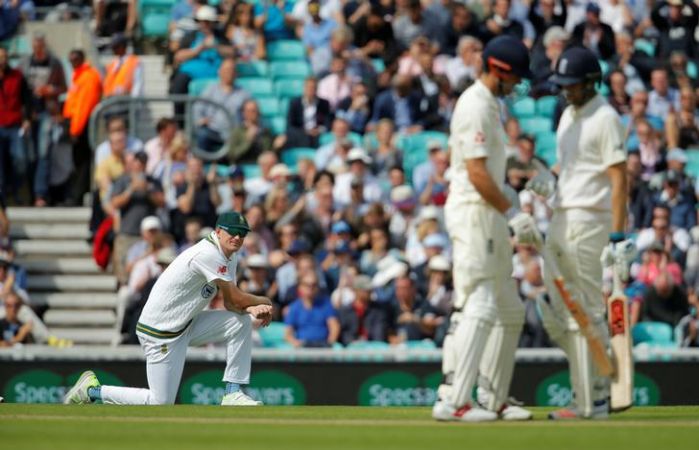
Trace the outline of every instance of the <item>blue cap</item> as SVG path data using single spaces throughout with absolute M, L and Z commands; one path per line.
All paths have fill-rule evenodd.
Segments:
M 591 12 L 596 14 L 599 15 L 601 10 L 599 5 L 597 3 L 591 2 L 589 3 L 588 3 L 586 8 L 586 12 Z
M 530 62 L 529 51 L 521 40 L 508 35 L 502 35 L 489 41 L 484 50 L 482 55 L 484 67 L 488 68 L 495 67 L 502 71 L 511 73 L 522 78 L 531 79 L 533 76 L 530 67 Z
M 336 243 L 334 249 L 332 250 L 336 253 L 347 253 L 351 252 L 351 248 L 349 242 L 345 240 L 341 240 Z
M 596 56 L 588 49 L 584 47 L 573 47 L 564 51 L 557 62 L 555 73 L 551 76 L 550 81 L 561 86 L 567 86 L 588 81 L 596 82 L 601 80 L 602 76 L 602 69 Z
M 304 253 L 308 253 L 310 251 L 310 247 L 305 240 L 298 239 L 292 242 L 287 252 L 290 255 L 296 255 Z
M 351 233 L 351 228 L 347 222 L 343 221 L 339 221 L 335 223 L 334 223 L 331 228 L 331 232 L 334 234 L 345 233 Z
M 230 178 L 243 177 L 244 177 L 244 173 L 241 167 L 237 165 L 233 164 L 235 165 L 230 165 L 228 168 L 228 175 Z
M 448 246 L 448 242 L 446 238 L 442 234 L 438 233 L 434 233 L 429 235 L 424 238 L 422 243 L 424 247 L 436 247 L 445 248 Z

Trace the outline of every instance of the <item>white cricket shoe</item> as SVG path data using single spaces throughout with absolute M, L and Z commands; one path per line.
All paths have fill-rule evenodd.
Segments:
M 498 414 L 494 412 L 474 406 L 470 404 L 466 404 L 454 412 L 453 415 L 455 421 L 470 422 L 479 422 L 494 421 L 498 419 Z
M 531 411 L 528 410 L 517 405 L 505 403 L 498 413 L 499 418 L 506 421 L 524 421 L 532 419 L 533 415 Z
M 264 404 L 260 401 L 257 401 L 253 399 L 240 390 L 223 396 L 222 400 L 221 405 L 226 406 L 261 406 Z
M 99 387 L 100 384 L 94 372 L 89 370 L 82 373 L 76 384 L 72 387 L 64 397 L 63 402 L 65 404 L 88 404 L 93 403 L 88 394 L 89 387 Z
M 454 416 L 455 409 L 445 401 L 438 398 L 438 399 L 433 406 L 432 411 L 432 416 L 434 420 L 441 421 L 452 421 L 456 420 Z
M 581 419 L 604 420 L 609 418 L 609 402 L 605 400 L 603 401 L 599 401 L 594 403 L 592 414 L 586 415 L 575 405 L 569 407 L 554 411 L 548 414 L 548 419 L 553 420 L 577 420 Z

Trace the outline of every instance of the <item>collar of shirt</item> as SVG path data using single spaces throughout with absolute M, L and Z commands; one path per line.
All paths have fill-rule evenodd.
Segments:
M 498 104 L 498 100 L 496 96 L 492 92 L 479 78 L 475 83 L 475 88 L 479 94 L 490 102 Z
M 212 231 L 206 239 L 208 241 L 214 245 L 216 246 L 219 251 L 227 261 L 229 261 L 233 258 L 234 252 L 233 255 L 232 253 L 230 258 L 226 257 L 220 245 L 220 243 L 215 231 Z
M 580 108 L 572 107 L 572 114 L 573 118 L 577 119 L 588 115 L 592 112 L 596 110 L 600 103 L 604 102 L 603 101 L 600 95 L 597 94 Z

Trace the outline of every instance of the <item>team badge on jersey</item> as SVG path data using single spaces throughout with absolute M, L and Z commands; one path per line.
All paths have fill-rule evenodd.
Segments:
M 227 271 L 227 267 L 224 265 L 218 266 L 217 273 L 222 275 L 226 273 Z
M 485 143 L 486 140 L 485 135 L 484 133 L 479 131 L 480 132 L 476 132 L 474 139 L 475 144 L 481 145 Z
M 211 298 L 215 293 L 216 291 L 216 287 L 210 284 L 206 284 L 202 287 L 201 294 L 202 298 L 207 299 Z

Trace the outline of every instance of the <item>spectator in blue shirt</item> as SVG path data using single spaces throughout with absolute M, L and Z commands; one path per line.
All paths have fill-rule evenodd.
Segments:
M 320 2 L 317 0 L 313 0 L 308 3 L 308 12 L 311 17 L 311 21 L 305 24 L 303 28 L 302 40 L 310 55 L 315 49 L 325 47 L 329 45 L 332 32 L 338 25 L 333 19 L 323 19 L 320 15 Z
M 298 286 L 298 298 L 290 306 L 285 319 L 286 327 L 286 340 L 295 347 L 330 347 L 338 341 L 340 327 L 336 312 L 327 296 L 319 295 L 319 283 L 317 274 L 310 272 L 305 274 L 300 278 Z
M 665 176 L 664 186 L 662 191 L 657 194 L 656 199 L 656 204 L 665 204 L 670 210 L 670 225 L 676 227 L 688 230 L 697 225 L 697 220 L 695 208 L 695 201 L 682 193 L 680 189 L 680 185 L 681 177 L 679 173 L 673 170 L 668 170 Z
M 267 43 L 276 40 L 295 38 L 292 32 L 295 22 L 290 14 L 293 8 L 294 4 L 283 0 L 271 0 L 268 2 L 263 2 L 255 4 L 254 13 L 254 21 L 256 29 L 262 29 Z

